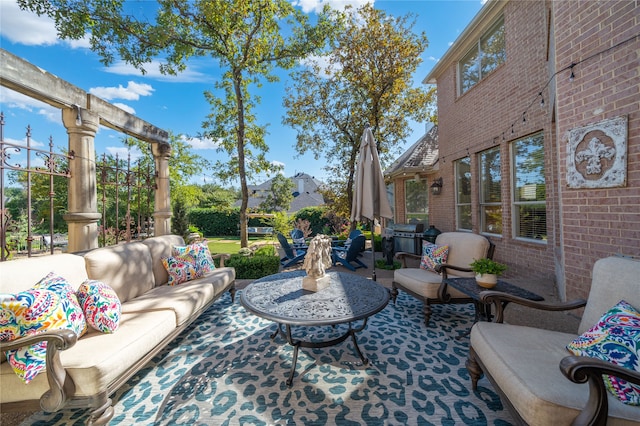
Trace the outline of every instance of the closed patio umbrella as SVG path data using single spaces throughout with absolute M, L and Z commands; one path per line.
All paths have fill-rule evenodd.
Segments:
M 373 268 L 372 279 L 376 281 L 375 266 L 375 248 L 374 239 L 375 223 L 374 221 L 376 217 L 392 218 L 393 214 L 387 196 L 386 189 L 378 155 L 377 149 L 371 129 L 367 127 L 362 136 L 360 148 L 358 156 L 351 213 L 351 221 L 360 221 L 363 217 L 371 220 L 372 244 L 372 262 Z

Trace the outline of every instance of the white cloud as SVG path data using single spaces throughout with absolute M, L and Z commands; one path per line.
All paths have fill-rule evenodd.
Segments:
M 0 34 L 13 42 L 28 45 L 52 45 L 58 42 L 56 29 L 52 20 L 47 17 L 40 17 L 34 13 L 23 11 L 20 9 L 15 1 L 10 1 L 2 0 L 0 3 Z
M 137 83 L 133 81 L 129 81 L 126 88 L 121 85 L 117 87 L 95 87 L 90 89 L 89 92 L 94 95 L 106 100 L 120 99 L 129 100 L 139 100 L 140 96 L 150 96 L 155 89 L 151 85 L 142 83 Z
M 150 63 L 142 65 L 145 68 L 146 74 L 144 74 L 133 66 L 123 61 L 118 61 L 103 70 L 106 72 L 119 75 L 128 75 L 143 76 L 162 81 L 179 83 L 190 82 L 204 82 L 209 81 L 211 77 L 209 75 L 196 71 L 190 67 L 176 76 L 165 75 L 160 72 L 160 61 L 153 61 Z
M 61 42 L 57 35 L 57 31 L 53 20 L 46 16 L 39 16 L 33 12 L 21 10 L 15 0 L 0 0 L 0 34 L 14 43 L 33 46 L 41 46 L 54 45 Z M 63 42 L 73 49 L 80 48 L 90 48 L 89 37 L 85 37 L 79 40 L 68 40 Z
M 300 61 L 301 65 L 306 66 L 311 68 L 318 67 L 319 71 L 319 76 L 325 78 L 329 78 L 337 71 L 341 64 L 330 64 L 329 60 L 329 56 L 319 56 L 311 55 Z
M 1 104 L 9 108 L 14 108 L 37 114 L 43 116 L 47 121 L 62 125 L 62 116 L 60 110 L 33 98 L 24 95 L 4 87 L 0 85 L 0 94 Z
M 272 160 L 274 161 L 271 161 L 271 165 L 279 168 L 278 173 L 284 175 L 284 173 L 285 163 L 276 160 Z
M 433 61 L 435 62 L 439 61 L 439 59 L 434 57 L 435 56 L 430 56 L 427 58 L 429 61 Z
M 297 0 L 293 2 L 293 5 L 301 8 L 304 13 L 320 13 L 325 5 L 329 5 L 333 9 L 340 10 L 344 9 L 347 5 L 351 5 L 355 8 L 361 7 L 359 6 L 369 3 L 373 4 L 375 2 L 371 0 Z
M 118 155 L 118 159 L 127 161 L 129 154 L 131 155 L 131 162 L 135 162 L 142 157 L 142 153 L 140 151 L 136 146 L 131 149 L 127 147 L 106 147 L 106 151 L 110 154 L 114 156 Z
M 125 111 L 130 114 L 134 115 L 136 114 L 135 109 L 125 104 L 115 102 L 117 103 L 113 103 L 113 105 Z
M 209 149 L 217 149 L 220 145 L 215 141 L 208 138 L 202 138 L 188 137 L 184 135 L 180 135 L 180 139 L 190 145 L 194 149 L 206 150 Z

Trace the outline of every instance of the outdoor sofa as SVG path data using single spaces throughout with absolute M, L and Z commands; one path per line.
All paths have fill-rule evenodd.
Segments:
M 5 411 L 22 411 L 43 410 L 49 412 L 75 408 L 90 408 L 93 413 L 89 424 L 106 425 L 114 414 L 110 396 L 146 364 L 225 292 L 230 291 L 232 301 L 235 293 L 235 269 L 223 265 L 228 255 L 213 255 L 221 260 L 219 267 L 199 278 L 177 285 L 167 285 L 169 276 L 160 259 L 171 256 L 174 246 L 185 246 L 181 236 L 167 235 L 93 250 L 80 254 L 61 254 L 0 262 L 0 294 L 15 294 L 29 289 L 51 272 L 63 277 L 75 290 L 87 279 L 102 281 L 114 290 L 121 305 L 120 323 L 114 333 L 104 333 L 91 328 L 80 338 L 71 330 L 52 330 L 7 342 L 0 342 L 2 361 L 0 365 L 0 410 Z M 47 339 L 46 368 L 27 385 L 15 374 L 5 357 L 5 351 L 32 344 Z
M 472 328 L 470 336 L 470 350 L 467 366 L 475 390 L 483 372 L 501 395 L 503 401 L 519 424 L 538 425 L 640 425 L 640 405 L 627 405 L 606 390 L 603 375 L 620 377 L 640 387 L 640 377 L 638 353 L 640 349 L 640 316 L 636 315 L 640 309 L 640 260 L 620 257 L 608 257 L 597 261 L 593 267 L 592 284 L 588 299 L 556 304 L 532 301 L 494 291 L 487 291 L 482 294 L 482 301 L 492 304 L 497 313 L 495 322 L 478 322 Z M 529 307 L 557 311 L 585 307 L 577 333 L 567 333 L 503 323 L 503 302 L 522 304 Z M 623 300 L 634 310 L 611 309 Z M 572 355 L 566 347 L 575 341 L 573 347 L 585 356 Z M 618 359 L 618 366 L 603 359 Z M 632 393 L 625 393 L 627 401 L 631 401 Z M 618 384 L 613 387 L 625 388 Z

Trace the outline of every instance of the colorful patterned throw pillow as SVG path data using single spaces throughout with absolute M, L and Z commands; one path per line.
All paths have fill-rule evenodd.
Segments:
M 88 279 L 82 283 L 78 289 L 77 294 L 78 299 L 84 313 L 87 323 L 93 328 L 103 333 L 113 333 L 118 329 L 121 316 L 121 303 L 115 291 L 108 285 L 100 281 Z
M 596 324 L 569 344 L 566 348 L 574 355 L 593 357 L 633 370 L 640 372 L 640 313 L 626 301 L 622 300 L 602 316 Z M 640 386 L 628 382 L 613 376 L 603 376 L 607 388 L 610 392 L 624 403 L 630 405 L 640 405 Z
M 85 317 L 73 287 L 69 284 L 67 280 L 53 272 L 51 272 L 37 283 L 33 288 L 36 289 L 44 289 L 52 291 L 60 295 L 61 299 L 67 318 L 71 325 L 71 329 L 80 337 L 85 334 L 87 330 L 87 326 Z
M 423 269 L 433 271 L 435 272 L 435 267 L 441 264 L 446 263 L 448 255 L 449 246 L 445 245 L 438 245 L 425 241 L 423 241 L 422 256 L 420 264 L 420 268 Z
M 203 240 L 203 241 L 184 246 L 174 246 L 172 249 L 172 256 L 194 264 L 198 273 L 198 277 L 215 270 L 215 266 L 209 249 L 207 240 Z
M 194 279 L 201 276 L 198 272 L 195 264 L 178 257 L 168 257 L 162 258 L 162 262 L 169 275 L 168 285 L 177 285 Z
M 73 329 L 74 324 L 69 321 L 61 296 L 56 292 L 44 289 L 31 289 L 15 294 L 8 294 L 0 295 L 0 304 L 3 310 L 10 310 L 13 316 L 21 337 L 37 334 L 45 331 L 59 329 Z M 36 375 L 46 367 L 46 342 L 40 342 L 30 346 L 12 350 L 6 352 L 7 359 L 14 371 L 25 383 L 29 383 Z

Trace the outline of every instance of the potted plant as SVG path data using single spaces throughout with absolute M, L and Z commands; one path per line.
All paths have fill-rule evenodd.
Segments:
M 497 283 L 497 276 L 503 273 L 507 269 L 507 265 L 497 262 L 487 258 L 480 259 L 475 259 L 470 265 L 472 271 L 476 273 L 476 281 L 481 287 L 488 288 L 494 287 Z

